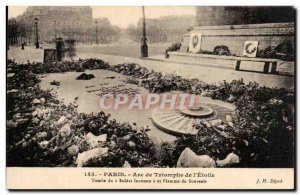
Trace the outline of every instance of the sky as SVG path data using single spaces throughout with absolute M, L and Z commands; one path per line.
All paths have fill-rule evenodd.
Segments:
M 93 11 L 93 18 L 107 17 L 110 20 L 111 24 L 116 25 L 122 28 L 126 28 L 129 24 L 137 24 L 137 22 L 142 15 L 142 7 L 131 7 L 127 6 L 119 7 L 116 6 L 112 7 L 106 7 L 96 6 L 92 7 Z M 176 7 L 145 7 L 145 12 L 146 18 L 157 18 L 162 16 L 173 15 L 196 15 L 195 7 L 190 7 L 186 6 L 182 7 Z M 20 15 L 25 11 L 28 6 L 9 6 L 8 16 L 9 18 L 14 17 Z

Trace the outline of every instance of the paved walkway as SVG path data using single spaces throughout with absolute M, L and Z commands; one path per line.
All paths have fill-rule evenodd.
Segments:
M 106 55 L 102 54 L 88 53 L 77 54 L 79 58 L 87 58 L 96 57 L 108 62 L 112 65 L 122 63 L 137 63 L 151 70 L 159 71 L 164 73 L 169 74 L 175 73 L 186 78 L 197 78 L 202 81 L 209 83 L 218 83 L 223 80 L 230 81 L 237 79 L 243 78 L 246 83 L 251 82 L 256 82 L 260 84 L 265 86 L 270 87 L 286 88 L 292 90 L 294 89 L 294 76 L 276 75 L 266 74 L 260 73 L 241 71 L 236 71 L 232 69 L 225 68 L 204 66 L 198 65 L 187 64 L 150 60 L 141 59 L 125 57 Z
M 294 90 L 294 76 L 276 75 L 266 74 L 260 73 L 241 71 L 236 71 L 232 69 L 228 68 L 214 67 L 191 64 L 185 64 L 172 62 L 168 62 L 160 60 L 150 60 L 136 58 L 117 56 L 102 54 L 95 52 L 91 52 L 89 51 L 85 52 L 81 50 L 81 52 L 77 54 L 77 58 L 99 58 L 110 63 L 112 65 L 123 63 L 137 63 L 145 67 L 168 74 L 175 73 L 186 78 L 197 78 L 202 81 L 209 83 L 218 83 L 223 80 L 230 81 L 237 79 L 243 78 L 245 82 L 249 82 L 254 81 L 260 84 L 269 87 L 288 88 L 286 89 Z M 20 47 L 16 48 L 11 47 L 8 53 L 8 59 L 16 59 L 17 63 L 27 62 L 27 60 L 41 62 L 43 59 L 43 49 L 36 49 L 29 47 L 22 51 Z

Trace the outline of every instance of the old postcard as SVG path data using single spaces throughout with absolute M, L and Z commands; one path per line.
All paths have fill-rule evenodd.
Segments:
M 7 6 L 6 47 L 7 52 L 6 121 L 6 141 L 7 189 L 13 190 L 26 189 L 137 189 L 234 190 L 257 189 L 272 190 L 295 190 L 295 184 L 295 70 L 295 7 L 263 7 L 243 6 L 237 7 L 229 6 L 135 7 L 73 6 Z

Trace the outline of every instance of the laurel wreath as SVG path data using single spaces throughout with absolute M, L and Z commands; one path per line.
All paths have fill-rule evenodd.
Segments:
M 250 50 L 249 48 L 252 44 L 253 43 L 248 43 L 247 45 L 246 43 L 245 49 L 248 54 L 253 54 L 255 52 L 257 48 L 255 46 L 254 48 Z
M 195 48 L 199 41 L 198 36 L 196 35 L 194 36 L 193 36 L 192 40 L 192 44 L 194 48 Z

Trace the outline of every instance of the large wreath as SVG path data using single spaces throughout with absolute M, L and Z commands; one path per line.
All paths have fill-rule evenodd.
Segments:
M 247 53 L 248 54 L 254 54 L 252 53 L 256 52 L 257 48 L 255 47 L 254 46 L 251 50 L 251 46 L 254 44 L 252 43 L 248 43 L 247 45 L 246 43 L 245 50 Z
M 194 35 L 192 39 L 192 44 L 194 48 L 198 45 L 199 41 L 199 39 L 197 35 Z

